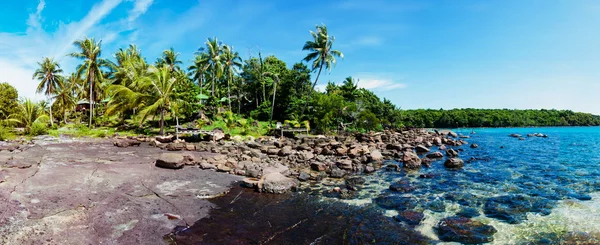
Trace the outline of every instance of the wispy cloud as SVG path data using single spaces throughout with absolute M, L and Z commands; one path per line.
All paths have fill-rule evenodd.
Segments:
M 61 49 L 58 50 L 58 52 L 54 53 L 54 56 L 62 56 L 66 54 L 69 48 L 72 48 L 72 43 L 76 40 L 81 38 L 86 35 L 90 28 L 97 24 L 107 15 L 123 1 L 121 0 L 105 0 L 99 4 L 94 5 L 88 13 L 80 22 L 67 25 L 65 29 L 67 29 L 66 34 L 67 34 L 63 40 L 60 40 L 63 44 Z
M 353 42 L 354 45 L 369 46 L 378 46 L 382 44 L 383 40 L 381 37 L 375 36 L 363 36 Z
M 135 1 L 134 6 L 134 8 L 129 11 L 128 19 L 129 23 L 134 21 L 148 10 L 148 9 L 152 4 L 154 0 L 133 0 Z
M 35 29 L 40 28 L 41 24 L 40 25 L 41 19 L 41 13 L 45 7 L 45 2 L 44 0 L 40 0 L 37 6 L 36 11 L 35 13 L 31 13 L 27 22 L 28 26 L 28 29 Z
M 358 87 L 367 89 L 372 90 L 377 90 L 386 91 L 404 88 L 408 85 L 398 82 L 390 75 L 385 74 L 360 73 L 352 77 L 358 80 Z
M 16 87 L 22 97 L 41 99 L 40 95 L 35 94 L 35 89 L 38 81 L 32 80 L 32 75 L 42 57 L 46 56 L 53 57 L 59 61 L 64 70 L 72 70 L 78 61 L 65 56 L 74 50 L 72 43 L 76 40 L 88 36 L 93 36 L 104 39 L 103 45 L 120 40 L 126 41 L 136 34 L 135 28 L 130 24 L 130 20 L 135 20 L 145 13 L 153 1 L 149 0 L 138 0 L 131 6 L 127 16 L 121 19 L 105 21 L 106 17 L 118 7 L 125 0 L 104 0 L 92 6 L 85 16 L 78 21 L 64 23 L 59 21 L 55 30 L 51 32 L 46 31 L 42 23 L 46 21 L 42 13 L 46 6 L 45 0 L 40 0 L 35 11 L 31 13 L 26 21 L 27 25 L 27 31 L 14 33 L 0 32 L 0 80 L 11 84 Z

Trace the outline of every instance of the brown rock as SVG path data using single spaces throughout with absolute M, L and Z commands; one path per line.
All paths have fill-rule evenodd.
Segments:
M 421 167 L 421 160 L 414 152 L 406 151 L 408 152 L 404 152 L 404 155 L 402 159 L 403 164 L 404 168 L 409 169 L 417 169 Z
M 184 166 L 185 162 L 185 158 L 182 154 L 170 153 L 162 153 L 158 158 L 156 161 L 155 166 L 163 168 L 176 169 L 182 168 Z

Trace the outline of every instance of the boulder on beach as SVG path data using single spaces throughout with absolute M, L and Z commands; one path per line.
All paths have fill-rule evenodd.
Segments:
M 404 168 L 409 169 L 417 169 L 421 167 L 421 159 L 413 152 L 407 151 L 406 153 L 405 151 L 402 159 L 403 165 Z
M 440 152 L 432 152 L 434 153 L 427 154 L 426 157 L 432 159 L 434 159 L 443 158 L 443 154 Z
M 449 157 L 458 157 L 459 154 L 458 153 L 456 150 L 449 148 L 451 149 L 447 149 L 446 151 L 446 155 Z
M 379 162 L 383 160 L 383 156 L 381 152 L 378 150 L 374 150 L 370 152 L 370 161 L 375 162 Z
M 419 153 L 425 153 L 430 151 L 431 150 L 426 147 L 422 145 L 417 145 L 415 148 L 416 152 Z
M 462 159 L 458 158 L 449 158 L 444 162 L 444 166 L 447 168 L 456 169 L 462 168 L 464 166 L 464 162 Z
M 136 140 L 121 139 L 123 140 L 118 140 L 114 142 L 113 141 L 113 145 L 119 147 L 124 148 L 132 146 L 140 146 L 141 142 L 140 142 Z
M 479 147 L 478 144 L 472 143 L 474 144 L 471 144 L 470 148 L 478 148 Z
M 257 185 L 260 192 L 279 194 L 285 193 L 291 190 L 295 185 L 295 183 L 293 179 L 287 177 L 282 174 L 277 172 L 273 172 L 262 176 Z
M 157 159 L 155 163 L 155 166 L 163 168 L 173 169 L 177 169 L 182 168 L 185 164 L 185 159 L 186 159 L 182 154 L 172 153 L 162 153 Z

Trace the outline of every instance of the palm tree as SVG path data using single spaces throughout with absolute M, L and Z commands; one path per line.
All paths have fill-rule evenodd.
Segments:
M 272 107 L 270 118 L 270 122 L 274 121 L 273 120 L 273 118 L 275 103 L 277 87 L 277 84 L 281 83 L 280 82 L 279 78 L 279 74 L 276 73 L 266 72 L 265 71 L 264 75 L 273 77 L 274 81 L 274 87 Z
M 155 67 L 150 67 L 150 79 L 144 80 L 141 91 L 149 91 L 141 97 L 147 101 L 144 108 L 140 112 L 142 118 L 142 122 L 151 115 L 155 115 L 158 113 L 160 116 L 160 134 L 164 136 L 164 121 L 165 113 L 173 110 L 175 103 L 177 103 L 175 96 L 176 96 L 175 86 L 178 80 L 174 77 L 173 77 L 169 66 L 165 65 L 157 68 Z
M 200 52 L 202 53 L 197 53 L 194 60 L 192 65 L 188 68 L 189 72 L 189 74 L 188 75 L 192 77 L 193 81 L 198 81 L 198 84 L 200 88 L 201 94 L 203 93 L 203 88 L 204 76 L 210 66 L 210 62 L 209 61 L 210 57 L 208 53 Z M 199 103 L 202 104 L 202 98 Z
M 178 56 L 181 54 L 175 52 L 173 48 L 163 51 L 162 56 L 162 57 L 158 58 L 158 59 L 157 63 L 159 67 L 165 64 L 169 66 L 171 72 L 175 71 L 176 69 L 179 70 L 179 65 L 182 64 L 182 61 L 178 60 Z
M 308 98 L 302 111 L 302 116 L 312 95 L 312 93 L 318 81 L 320 75 L 324 67 L 330 71 L 333 64 L 334 67 L 336 63 L 336 57 L 344 58 L 343 52 L 337 50 L 333 50 L 332 47 L 335 38 L 328 35 L 327 28 L 324 24 L 316 26 L 316 32 L 310 31 L 313 40 L 310 40 L 305 43 L 302 50 L 309 51 L 309 53 L 303 60 L 307 62 L 313 62 L 311 67 L 313 72 L 318 70 L 317 76 L 312 86 L 312 88 L 309 92 Z
M 234 48 L 226 45 L 224 45 L 223 49 L 222 60 L 224 67 L 227 72 L 228 76 L 227 84 L 228 90 L 228 98 L 229 110 L 232 111 L 231 100 L 231 83 L 233 83 L 234 72 L 242 67 L 241 59 L 238 53 L 234 51 Z
M 215 91 L 216 79 L 221 77 L 223 72 L 222 65 L 221 57 L 222 51 L 222 47 L 223 45 L 219 42 L 217 38 L 208 38 L 206 42 L 206 46 L 199 49 L 200 53 L 204 52 L 208 54 L 207 56 L 211 74 L 212 80 L 212 87 L 211 91 L 213 98 L 215 95 Z
M 59 64 L 52 58 L 44 57 L 42 62 L 38 62 L 39 68 L 35 71 L 33 75 L 33 79 L 41 80 L 39 84 L 36 91 L 38 93 L 43 93 L 48 99 L 57 93 L 57 91 L 61 86 L 63 78 L 60 74 L 63 70 L 61 69 Z M 52 108 L 50 105 L 50 119 L 51 127 L 53 124 L 52 112 Z
M 108 115 L 114 115 L 118 113 L 123 114 L 122 118 L 123 122 L 126 118 L 126 113 L 131 112 L 135 113 L 143 104 L 142 98 L 147 89 L 143 86 L 149 81 L 149 66 L 143 58 L 139 50 L 134 45 L 130 45 L 126 50 L 119 50 L 116 55 L 118 64 L 114 76 L 115 81 L 106 87 L 106 94 L 111 99 L 108 103 L 106 113 Z
M 61 110 L 63 117 L 63 121 L 66 125 L 67 121 L 67 111 L 75 107 L 75 101 L 74 97 L 75 95 L 74 91 L 76 91 L 79 83 L 79 79 L 76 74 L 72 73 L 71 75 L 66 78 L 58 89 L 54 98 L 54 104 L 50 107 L 56 106 Z
M 33 124 L 36 123 L 44 123 L 48 120 L 48 116 L 44 112 L 41 106 L 40 106 L 29 99 L 26 99 L 24 102 L 19 104 L 18 111 L 13 117 L 14 121 L 18 122 L 22 126 L 25 128 L 25 132 L 28 133 L 30 132 Z
M 85 77 L 86 86 L 89 86 L 89 94 L 88 94 L 90 106 L 89 128 L 93 127 L 94 104 L 97 99 L 99 99 L 100 94 L 100 85 L 104 80 L 104 75 L 101 68 L 110 66 L 110 62 L 104 59 L 100 58 L 101 54 L 101 41 L 97 42 L 92 38 L 85 38 L 81 40 L 77 40 L 73 43 L 79 50 L 79 52 L 71 53 L 70 56 L 83 60 L 83 64 L 80 64 L 77 68 L 76 74 L 81 77 L 81 76 Z

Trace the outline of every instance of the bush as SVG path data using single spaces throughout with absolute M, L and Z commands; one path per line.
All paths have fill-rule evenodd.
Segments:
M 11 129 L 6 127 L 0 126 L 0 141 L 5 141 L 14 137 L 14 135 L 11 130 Z
M 33 136 L 43 135 L 48 133 L 48 128 L 46 124 L 38 122 L 36 122 L 31 126 L 30 135 Z

